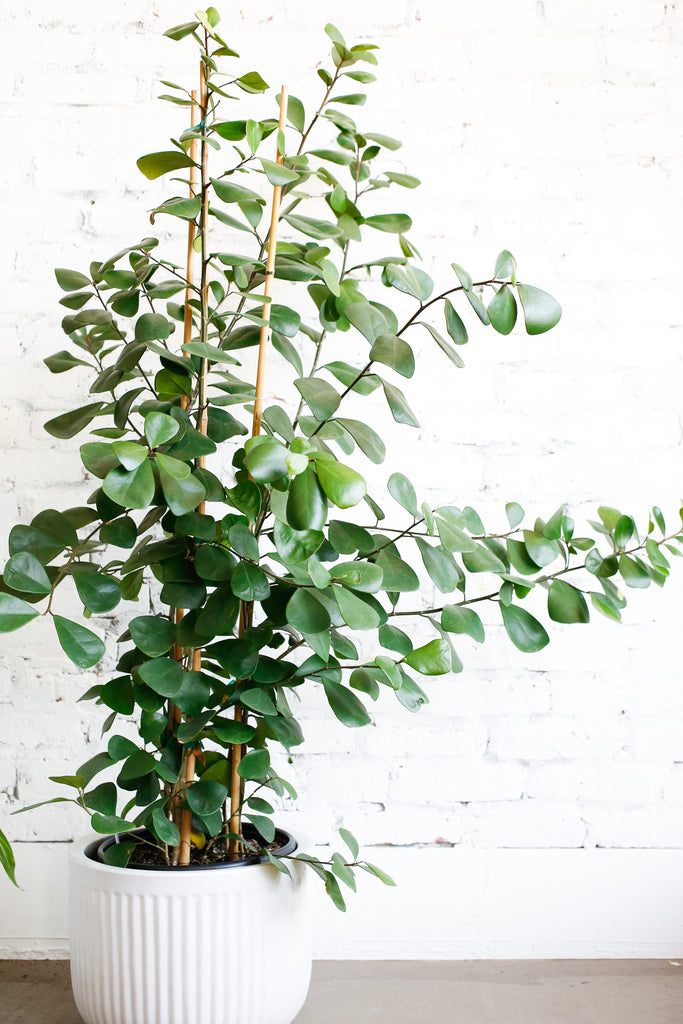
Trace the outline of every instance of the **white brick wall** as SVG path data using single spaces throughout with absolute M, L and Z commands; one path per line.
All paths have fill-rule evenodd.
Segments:
M 374 474 L 378 484 L 402 467 L 428 498 L 473 504 L 492 526 L 504 522 L 504 501 L 519 500 L 529 512 L 547 515 L 565 500 L 578 519 L 605 501 L 643 517 L 656 502 L 673 522 L 681 493 L 681 350 L 680 277 L 683 12 L 677 4 L 658 2 L 494 0 L 475 13 L 462 2 L 347 0 L 340 11 L 309 0 L 280 0 L 268 8 L 242 5 L 224 32 L 254 69 L 312 103 L 316 64 L 325 51 L 324 22 L 331 17 L 347 35 L 380 43 L 380 76 L 358 121 L 405 140 L 394 165 L 422 177 L 423 189 L 386 196 L 387 207 L 411 212 L 414 238 L 438 284 L 451 280 L 451 260 L 486 274 L 503 246 L 518 255 L 521 277 L 548 288 L 563 302 L 564 320 L 552 334 L 533 339 L 517 332 L 507 339 L 473 328 L 464 371 L 455 371 L 416 330 L 419 372 L 405 387 L 423 428 L 393 430 L 398 449 Z M 634 593 L 623 626 L 554 627 L 551 646 L 536 657 L 511 650 L 493 614 L 486 647 L 461 642 L 465 674 L 428 684 L 433 703 L 414 718 L 385 698 L 366 733 L 352 733 L 328 721 L 319 695 L 308 698 L 308 741 L 290 768 L 302 798 L 293 819 L 324 843 L 341 823 L 371 844 L 537 849 L 550 856 L 552 848 L 683 849 L 683 690 L 680 686 L 682 567 L 662 593 Z M 12 3 L 1 12 L 0 129 L 5 140 L 3 163 L 0 328 L 0 437 L 0 519 L 4 529 L 49 503 L 75 502 L 88 491 L 73 484 L 76 458 L 41 432 L 41 423 L 71 401 L 78 375 L 50 376 L 41 359 L 62 346 L 53 265 L 84 266 L 149 231 L 145 212 L 164 194 L 164 185 L 144 187 L 133 162 L 177 131 L 176 109 L 154 101 L 159 77 L 191 81 L 190 47 L 161 39 L 161 31 L 193 14 L 180 0 L 134 0 L 120 5 L 35 0 L 28 8 Z M 52 794 L 44 777 L 72 767 L 99 738 L 98 715 L 72 701 L 97 676 L 68 671 L 52 637 L 37 626 L 0 644 L 0 820 L 7 833 L 22 841 L 68 840 L 84 823 L 58 806 L 17 818 L 7 817 L 14 794 L 24 803 Z

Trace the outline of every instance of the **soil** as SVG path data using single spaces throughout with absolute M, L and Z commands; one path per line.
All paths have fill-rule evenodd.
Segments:
M 199 849 L 193 846 L 191 850 L 190 865 L 206 865 L 228 863 L 235 863 L 229 860 L 225 841 L 219 841 L 209 848 Z M 129 866 L 157 866 L 163 868 L 168 866 L 161 849 L 146 842 L 137 843 L 129 862 Z M 258 845 L 257 851 L 249 852 L 244 856 L 238 858 L 237 862 L 253 862 L 266 851 L 273 853 L 280 849 L 283 843 L 276 841 L 269 843 L 264 843 L 261 839 L 249 837 L 250 843 Z

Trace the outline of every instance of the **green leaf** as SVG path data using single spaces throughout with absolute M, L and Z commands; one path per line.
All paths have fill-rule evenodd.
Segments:
M 353 590 L 370 593 L 375 593 L 379 591 L 382 585 L 383 575 L 381 567 L 371 562 L 357 561 L 337 563 L 328 570 L 333 580 Z
M 382 214 L 369 217 L 365 219 L 365 225 L 372 227 L 383 232 L 399 234 L 403 234 L 409 231 L 412 226 L 412 221 L 410 217 L 404 214 L 398 213 L 392 214 Z
M 142 750 L 136 750 L 126 758 L 120 771 L 118 778 L 118 782 L 126 782 L 141 779 L 150 774 L 155 770 L 157 763 L 152 753 Z
M 465 290 L 464 294 L 480 320 L 484 325 L 488 325 L 490 322 L 486 308 L 481 298 L 473 290 Z
M 508 520 L 511 529 L 515 529 L 523 521 L 525 513 L 523 508 L 517 502 L 508 502 L 505 507 Z
M 506 606 L 502 604 L 500 606 L 505 629 L 509 638 L 516 647 L 525 653 L 536 653 L 545 647 L 549 642 L 549 636 L 540 622 L 524 609 L 512 604 Z
M 368 302 L 353 302 L 343 307 L 343 314 L 354 327 L 372 344 L 381 336 L 387 333 L 388 325 L 387 321 L 380 311 Z
M 248 447 L 244 460 L 244 465 L 255 481 L 259 483 L 269 483 L 288 475 L 287 457 L 288 453 L 287 448 L 274 438 L 263 438 L 262 443 Z
M 180 423 L 172 417 L 160 412 L 151 412 L 145 417 L 144 426 L 145 435 L 151 448 L 155 448 L 168 442 L 177 436 L 181 428 Z
M 51 592 L 52 586 L 48 576 L 39 560 L 28 551 L 22 551 L 12 556 L 6 564 L 3 575 L 5 584 L 18 592 L 33 594 L 47 594 Z
M 228 789 L 222 784 L 215 781 L 208 781 L 202 782 L 201 779 L 187 788 L 186 793 L 186 800 L 189 807 L 192 811 L 200 816 L 204 816 L 220 810 L 228 795 Z
M 320 547 L 325 537 L 321 531 L 312 529 L 296 530 L 276 519 L 274 526 L 273 539 L 279 555 L 287 562 L 304 562 Z
M 66 350 L 62 350 L 42 360 L 52 373 L 61 373 L 69 370 L 77 366 L 89 366 L 90 364 L 74 356 Z
M 94 831 L 100 834 L 120 834 L 134 828 L 136 824 L 114 815 L 103 815 L 97 812 L 92 815 L 90 824 Z
M 139 465 L 137 469 L 130 471 L 118 466 L 109 471 L 103 482 L 103 490 L 106 495 L 123 508 L 145 509 L 151 504 L 154 497 L 155 487 L 154 475 L 150 461 L 146 460 Z
M 167 317 L 160 314 L 152 313 L 145 313 L 138 318 L 135 327 L 135 341 L 139 343 L 146 343 L 158 340 L 165 340 L 170 336 L 171 328 L 171 324 Z
M 325 890 L 327 894 L 332 900 L 335 907 L 342 912 L 346 912 L 346 905 L 340 890 L 338 881 L 334 875 L 329 871 L 324 871 L 325 883 Z
M 53 619 L 60 645 L 72 662 L 82 669 L 91 668 L 99 662 L 105 651 L 105 646 L 101 639 L 89 630 L 78 623 L 54 614 Z
M 412 642 L 409 636 L 396 627 L 386 624 L 379 628 L 378 637 L 379 641 L 382 647 L 396 652 L 402 655 L 409 653 L 413 648 Z
M 486 309 L 492 325 L 497 332 L 503 335 L 508 335 L 512 330 L 517 320 L 517 306 L 514 296 L 507 285 L 503 285 L 496 293 Z
M 463 360 L 459 354 L 441 334 L 438 330 L 429 324 L 423 321 L 418 322 L 427 329 L 438 346 L 457 368 L 463 368 L 465 364 Z
M 644 566 L 640 560 L 635 560 L 627 555 L 621 555 L 619 559 L 619 571 L 627 586 L 640 589 L 649 587 L 651 582 L 651 578 Z
M 273 699 L 269 693 L 264 690 L 256 688 L 240 691 L 239 695 L 240 703 L 246 707 L 262 715 L 274 715 L 278 712 Z
M 441 622 L 442 628 L 448 632 L 468 635 L 478 642 L 483 643 L 485 639 L 485 632 L 481 620 L 475 611 L 456 605 L 445 605 L 442 611 Z
M 343 827 L 339 829 L 339 834 L 342 839 L 349 849 L 353 860 L 357 860 L 359 853 L 359 845 L 353 834 Z
M 533 562 L 540 567 L 544 567 L 550 564 L 557 559 L 560 553 L 557 543 L 534 531 L 526 530 L 523 533 L 525 546 L 528 553 Z
M 267 177 L 270 183 L 275 186 L 282 186 L 297 181 L 299 177 L 298 173 L 279 164 L 266 159 L 260 158 L 260 162 Z
M 178 149 L 170 151 L 160 152 L 148 154 L 139 158 L 137 162 L 137 166 L 144 176 L 151 180 L 155 179 L 166 173 L 184 168 L 195 166 L 195 162 L 186 154 Z
M 305 127 L 305 112 L 303 104 L 297 97 L 290 95 L 287 102 L 287 118 L 294 128 L 303 134 Z
M 494 273 L 494 276 L 498 278 L 512 277 L 514 282 L 514 276 L 516 269 L 516 260 L 509 251 L 504 250 L 497 256 Z
M 316 377 L 295 379 L 294 384 L 317 419 L 322 421 L 331 417 L 339 406 L 340 396 L 331 385 Z
M 230 580 L 231 588 L 236 597 L 244 601 L 264 601 L 270 596 L 270 587 L 268 578 L 261 568 L 246 562 L 240 562 L 235 569 Z
M 594 607 L 606 617 L 612 621 L 621 622 L 621 615 L 619 609 L 604 595 L 593 592 L 591 592 L 591 601 Z
M 360 866 L 379 879 L 384 884 L 388 886 L 395 886 L 396 882 L 385 872 L 375 865 L 368 862 L 364 862 Z
M 361 701 L 351 690 L 339 683 L 323 678 L 323 685 L 328 702 L 335 716 L 341 722 L 348 727 L 361 727 L 371 723 L 370 716 Z
M 108 707 L 119 714 L 126 715 L 132 715 L 135 706 L 133 682 L 130 676 L 126 675 L 109 681 L 100 689 L 99 698 Z
M 265 205 L 265 200 L 256 192 L 242 185 L 229 181 L 223 181 L 219 179 L 211 179 L 211 184 L 216 194 L 221 201 L 228 203 L 255 202 L 260 205 Z M 250 261 L 246 258 L 236 257 L 246 263 Z
M 330 617 L 326 608 L 320 603 L 309 589 L 297 588 L 287 604 L 286 609 L 287 622 L 302 633 L 313 634 L 329 629 L 330 625 Z
M 159 841 L 170 846 L 175 846 L 180 840 L 180 832 L 177 826 L 166 815 L 162 808 L 156 807 L 152 813 L 151 824 L 152 829 Z
M 412 377 L 415 369 L 415 361 L 413 351 L 406 341 L 391 334 L 382 334 L 375 340 L 370 351 L 370 359 L 388 366 L 406 378 Z
M 139 650 L 150 657 L 157 657 L 166 653 L 174 643 L 175 637 L 175 629 L 173 624 L 167 619 L 157 616 L 140 616 L 130 620 L 129 627 L 132 638 Z
M 103 402 L 96 402 L 63 414 L 45 423 L 44 428 L 49 435 L 61 439 L 68 439 L 73 437 L 87 426 L 95 417 L 103 407 Z
M 477 548 L 477 544 L 469 535 L 459 528 L 451 523 L 439 518 L 436 521 L 437 530 L 441 543 L 446 550 L 453 552 L 474 552 Z
M 349 467 L 339 462 L 326 459 L 319 459 L 316 464 L 316 471 L 321 487 L 331 502 L 338 507 L 345 508 L 354 506 L 360 502 L 366 493 L 366 483 L 362 476 Z
M 398 172 L 388 171 L 384 171 L 384 175 L 388 180 L 401 186 L 411 189 L 418 187 L 421 183 L 420 179 L 414 176 Z M 349 77 L 354 77 L 351 73 Z M 374 76 L 371 77 L 374 81 Z
M 335 422 L 341 424 L 348 432 L 366 457 L 375 464 L 381 464 L 384 460 L 386 452 L 384 443 L 377 433 L 366 424 L 354 419 L 338 418 Z
M 335 586 L 333 590 L 334 597 L 343 620 L 353 630 L 372 630 L 380 626 L 380 617 L 376 609 L 367 603 L 357 594 L 341 586 Z
M 329 222 L 307 217 L 284 214 L 283 218 L 291 227 L 310 237 L 317 239 L 326 239 L 339 237 L 342 233 L 341 228 L 337 225 Z
M 193 511 L 206 498 L 206 489 L 200 481 L 190 474 L 188 465 L 157 452 L 156 461 L 158 466 L 160 483 L 166 502 L 173 513 L 178 516 Z M 178 467 L 183 467 L 183 472 L 178 471 Z
M 376 143 L 382 147 L 394 151 L 402 147 L 401 141 L 392 137 L 378 133 L 368 133 L 363 133 L 365 139 Z M 353 52 L 357 52 L 358 48 L 353 46 Z
M 382 590 L 392 592 L 411 592 L 419 589 L 419 580 L 415 572 L 410 565 L 386 549 L 379 552 L 375 563 L 382 568 L 383 575 Z
M 191 34 L 199 25 L 199 21 L 194 21 L 172 27 L 164 32 L 163 35 L 177 41 Z
M 238 554 L 254 562 L 258 562 L 259 558 L 259 549 L 258 542 L 247 525 L 243 523 L 237 522 L 228 528 L 228 539 L 231 546 Z
M 447 332 L 456 345 L 462 345 L 468 343 L 468 334 L 464 323 L 452 304 L 447 298 L 444 304 L 444 308 Z
M 387 264 L 382 273 L 382 281 L 386 285 L 413 296 L 423 302 L 430 298 L 433 290 L 433 281 L 426 273 L 418 268 L 407 263 L 403 266 L 395 264 Z
M 251 751 L 244 756 L 241 760 L 238 767 L 238 773 L 241 778 L 252 781 L 256 781 L 263 778 L 267 775 L 270 768 L 270 756 L 268 750 L 264 748 L 259 748 Z
M 451 647 L 448 641 L 443 639 L 435 639 L 427 644 L 408 653 L 405 657 L 405 663 L 423 675 L 436 675 L 445 674 L 451 671 L 452 663 Z
M 452 593 L 457 587 L 460 581 L 460 573 L 451 556 L 438 548 L 431 545 L 421 537 L 417 537 L 416 539 L 423 563 L 431 579 L 441 593 Z
M 464 565 L 468 572 L 504 572 L 506 567 L 493 551 L 483 545 L 477 545 L 476 550 L 464 552 L 462 556 Z
M 111 447 L 119 463 L 127 470 L 134 470 L 143 462 L 148 458 L 148 447 L 128 441 L 115 441 Z M 84 444 L 83 448 L 89 447 Z M 107 458 L 107 465 L 109 461 Z
M 636 532 L 636 527 L 633 519 L 627 515 L 622 515 L 619 519 L 614 529 L 614 536 L 615 542 L 618 548 L 623 549 Z
M 287 497 L 286 511 L 287 519 L 292 531 L 316 534 L 323 528 L 327 518 L 327 500 L 313 468 L 311 466 L 292 480 Z M 279 528 L 278 535 L 288 547 L 293 539 Z M 280 554 L 287 559 L 294 560 L 292 554 L 288 556 L 281 550 L 276 535 L 276 543 Z M 307 557 L 320 546 L 321 541 L 303 557 Z
M 404 395 L 399 389 L 389 384 L 387 381 L 381 380 L 382 385 L 386 399 L 393 417 L 396 422 L 403 423 L 415 427 L 419 427 L 419 423 L 414 414 L 410 408 Z
M 117 796 L 117 791 L 114 783 L 108 782 L 100 785 L 86 794 L 84 799 L 87 807 L 94 811 L 107 815 L 114 815 L 116 810 Z M 78 788 L 83 788 L 84 783 Z
M 105 613 L 114 609 L 119 603 L 121 599 L 121 586 L 118 580 L 113 577 L 103 573 L 84 570 L 78 570 L 73 573 L 73 577 L 79 597 L 88 610 L 95 613 Z
M 399 505 L 411 514 L 415 520 L 419 515 L 417 505 L 417 499 L 415 490 L 409 479 L 401 473 L 397 472 L 391 475 L 388 481 L 387 485 L 389 492 Z
M 458 279 L 464 290 L 468 292 L 472 289 L 473 283 L 471 275 L 459 265 L 455 263 L 451 263 L 452 267 L 455 272 Z
M 583 593 L 564 581 L 555 580 L 551 583 L 548 593 L 548 615 L 554 621 L 564 623 L 589 623 L 590 615 Z
M 91 279 L 79 272 L 62 268 L 55 268 L 55 275 L 58 284 L 61 289 L 66 292 L 73 292 L 91 286 Z
M 301 322 L 301 317 L 296 311 L 287 306 L 279 304 L 272 304 L 269 308 L 269 321 L 272 329 L 287 338 L 291 338 L 295 337 L 299 330 Z
M 517 287 L 524 314 L 527 333 L 531 335 L 541 334 L 549 330 L 559 322 L 562 313 L 560 305 L 551 295 L 533 286 L 518 284 Z
M 6 593 L 0 591 L 0 632 L 11 632 L 21 627 L 38 616 L 38 612 L 30 605 L 22 600 Z
M 168 657 L 156 657 L 144 662 L 137 671 L 142 681 L 156 693 L 172 699 L 182 688 L 184 674 L 180 663 Z
M 243 91 L 252 94 L 262 93 L 268 89 L 268 85 L 256 71 L 252 71 L 238 78 L 235 82 Z
M 338 165 L 349 165 L 353 159 L 353 155 L 342 150 L 322 148 L 308 151 L 308 156 L 314 156 L 321 160 L 328 161 Z

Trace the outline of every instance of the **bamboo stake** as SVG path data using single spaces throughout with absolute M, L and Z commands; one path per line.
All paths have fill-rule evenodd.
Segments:
M 263 322 L 260 333 L 259 349 L 252 429 L 252 438 L 260 434 L 269 328 L 272 287 L 279 221 L 279 213 L 282 187 L 274 185 L 264 289 L 265 298 L 262 313 Z M 239 773 L 239 767 L 244 751 L 243 746 L 236 744 L 232 746 L 231 765 L 231 810 L 229 822 L 229 833 L 239 835 L 241 831 L 241 808 L 243 789 L 243 782 Z M 242 602 L 240 609 L 239 636 L 243 636 L 245 630 L 251 626 L 253 619 L 253 602 Z M 280 107 L 278 131 L 278 139 L 285 126 L 288 90 L 282 85 L 279 103 Z M 236 860 L 239 854 L 239 840 L 230 838 L 228 846 L 229 859 Z M 236 708 L 234 719 L 242 723 L 244 716 L 242 708 Z M 277 146 L 276 162 L 281 166 L 284 161 L 284 155 Z
M 183 347 L 191 341 L 192 331 L 192 308 L 189 303 L 193 292 L 194 268 L 196 224 L 194 220 L 188 220 L 188 228 L 186 262 L 186 281 L 183 338 Z M 190 142 L 189 155 L 194 162 L 190 169 L 189 197 L 194 199 L 197 193 L 198 169 L 196 165 L 198 142 L 194 137 Z M 200 118 L 199 94 L 197 90 L 192 90 L 191 95 L 192 103 L 190 117 L 192 127 Z M 168 725 L 170 730 L 182 720 L 180 709 L 169 701 Z M 181 817 L 178 806 L 178 795 L 173 798 L 172 819 L 179 826 Z M 183 609 L 176 607 L 173 619 L 177 628 L 184 616 Z M 173 656 L 176 661 L 181 662 L 183 657 L 182 647 L 175 643 Z M 184 394 L 181 399 L 181 406 L 185 411 L 188 407 L 188 398 Z
M 201 148 L 201 191 L 200 236 L 202 241 L 201 262 L 201 282 L 200 299 L 201 305 L 200 328 L 200 340 L 206 343 L 208 332 L 207 328 L 208 312 L 208 283 L 206 246 L 208 223 L 208 145 L 203 141 Z M 195 243 L 194 222 L 188 222 L 188 269 L 184 324 L 184 345 L 191 339 L 192 318 L 189 303 L 191 276 L 194 261 Z M 178 850 L 178 863 L 182 866 L 189 866 L 191 853 L 192 811 L 187 809 L 182 812 L 180 826 L 180 840 Z M 198 415 L 197 428 L 203 435 L 207 433 L 206 381 L 209 363 L 202 357 L 200 365 L 198 384 Z M 201 115 L 202 135 L 205 135 L 205 123 L 208 107 L 208 92 L 204 63 L 200 62 L 200 72 L 199 111 Z M 194 782 L 195 762 L 199 747 L 186 754 L 184 787 L 185 791 Z M 201 668 L 201 648 L 194 648 L 192 652 L 192 671 L 199 672 Z M 191 170 L 191 193 L 196 195 L 196 165 Z M 197 139 L 192 139 L 190 153 L 196 163 L 196 149 Z M 200 456 L 197 460 L 198 468 L 205 468 L 205 456 Z M 203 500 L 196 510 L 201 514 L 205 513 L 205 502 Z M 197 99 L 194 90 L 191 98 Z M 193 118 L 195 109 L 193 104 Z
M 273 198 L 264 289 L 265 300 L 263 306 L 262 319 L 266 322 L 261 326 L 252 433 L 252 438 L 260 433 L 267 349 L 270 315 L 270 301 L 274 272 L 281 193 L 281 185 L 275 185 L 273 192 Z M 287 89 L 283 85 L 280 96 L 279 135 L 284 129 L 287 106 Z M 284 156 L 278 149 L 276 160 L 279 165 L 283 164 Z

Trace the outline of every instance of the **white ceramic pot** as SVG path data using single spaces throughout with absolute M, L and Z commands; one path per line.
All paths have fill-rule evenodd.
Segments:
M 100 842 L 87 839 L 75 844 L 70 861 L 70 919 L 72 984 L 76 1006 L 87 1024 L 292 1024 L 308 992 L 311 968 L 311 931 L 308 886 L 310 870 L 290 859 L 291 879 L 267 863 L 193 869 L 155 870 L 110 867 L 87 856 Z

